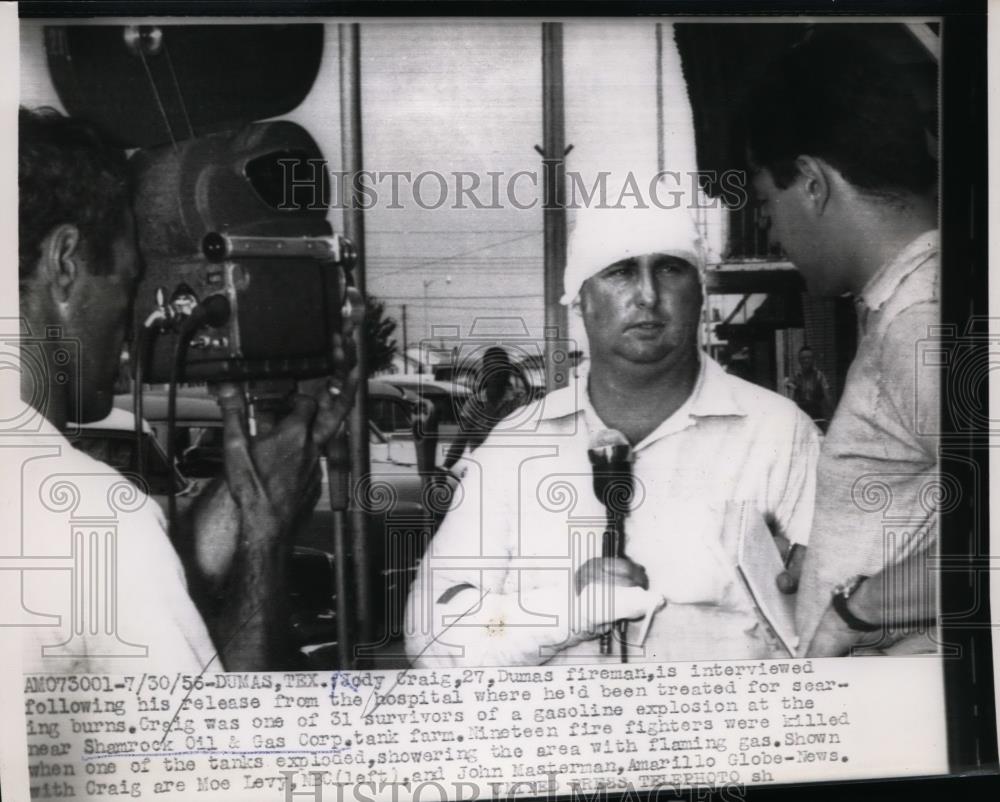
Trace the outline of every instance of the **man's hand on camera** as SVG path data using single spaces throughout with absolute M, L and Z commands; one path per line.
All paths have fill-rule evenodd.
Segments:
M 290 413 L 265 432 L 252 439 L 248 436 L 242 392 L 238 385 L 221 385 L 218 396 L 223 418 L 224 482 L 205 498 L 194 515 L 195 561 L 201 577 L 215 585 L 227 577 L 241 539 L 245 545 L 275 543 L 316 506 L 321 490 L 321 474 L 318 460 L 334 436 L 341 430 L 354 401 L 360 375 L 352 336 L 354 323 L 346 314 L 343 329 L 334 337 L 333 352 L 338 369 L 335 376 L 301 382 Z
M 299 383 L 299 394 L 293 399 L 291 412 L 277 423 L 272 430 L 248 443 L 239 394 L 235 387 L 224 388 L 223 392 L 240 404 L 231 403 L 220 392 L 219 400 L 223 413 L 226 481 L 233 498 L 241 509 L 244 525 L 270 527 L 274 536 L 289 529 L 302 515 L 310 513 L 318 500 L 321 489 L 319 459 L 330 441 L 341 429 L 353 404 L 359 376 L 353 340 L 340 336 L 334 353 L 342 368 L 341 375 L 331 380 L 323 378 Z
M 292 402 L 292 411 L 267 432 L 252 439 L 247 435 L 242 399 L 238 387 L 225 387 L 220 390 L 219 402 L 222 409 L 224 441 L 224 473 L 227 487 L 239 510 L 244 540 L 250 539 L 252 534 L 276 536 L 286 531 L 301 514 L 315 505 L 320 488 L 318 450 L 313 437 L 319 410 L 318 400 L 306 395 L 297 395 Z

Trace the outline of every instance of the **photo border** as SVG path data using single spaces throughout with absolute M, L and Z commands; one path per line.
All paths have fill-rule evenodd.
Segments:
M 941 155 L 942 321 L 966 333 L 971 320 L 989 324 L 988 237 L 987 29 L 985 1 L 963 3 L 961 9 L 941 1 L 838 2 L 831 13 L 829 1 L 763 2 L 756 0 L 705 3 L 686 0 L 667 2 L 460 2 L 280 2 L 169 2 L 78 2 L 27 0 L 17 6 L 20 19 L 159 16 L 217 17 L 244 16 L 307 17 L 543 17 L 663 15 L 698 18 L 801 15 L 824 19 L 854 16 L 942 16 Z M 911 799 L 940 798 L 942 792 L 984 794 L 997 789 L 997 732 L 991 611 L 989 605 L 991 578 L 989 504 L 979 510 L 981 529 L 973 528 L 975 510 L 964 504 L 942 514 L 942 545 L 968 544 L 971 536 L 976 550 L 968 571 L 943 572 L 941 585 L 944 642 L 961 646 L 963 658 L 944 661 L 948 756 L 952 776 L 749 787 L 746 796 L 755 799 L 789 799 L 807 789 L 811 798 L 842 798 L 845 792 L 862 799 L 881 799 L 897 793 Z M 988 431 L 964 432 L 949 407 L 947 389 L 942 394 L 942 438 L 949 452 L 963 455 L 978 466 L 979 485 L 971 489 L 977 499 L 989 500 L 989 455 L 997 442 Z M 987 345 L 983 347 L 984 378 L 975 389 L 979 409 L 989 409 Z

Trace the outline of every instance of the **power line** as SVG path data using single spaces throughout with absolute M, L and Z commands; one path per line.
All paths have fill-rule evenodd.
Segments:
M 537 304 L 519 304 L 505 305 L 503 309 L 499 309 L 495 306 L 486 305 L 476 306 L 470 306 L 440 305 L 428 304 L 427 309 L 431 311 L 466 312 L 493 312 L 497 314 L 511 310 L 542 311 L 543 307 L 541 301 Z M 424 307 L 421 303 L 420 308 Z
M 384 230 L 372 229 L 366 229 L 366 233 L 373 234 L 425 235 L 436 234 L 443 234 L 460 236 L 467 234 L 524 234 L 543 233 L 541 229 L 468 229 L 448 228 L 443 229 L 397 230 L 388 229 Z
M 494 301 L 507 301 L 517 298 L 533 298 L 542 299 L 541 293 L 534 292 L 518 295 L 436 295 L 430 296 L 437 301 L 473 301 L 494 299 Z M 409 301 L 413 299 L 413 295 L 383 295 L 375 293 L 380 301 Z
M 452 260 L 457 258 L 461 258 L 471 262 L 488 261 L 535 261 L 542 262 L 541 257 L 528 255 L 511 255 L 503 254 L 492 256 L 484 255 L 462 256 L 463 257 L 444 255 L 440 258 Z M 386 261 L 409 261 L 413 259 L 412 254 L 404 254 L 400 255 L 390 254 L 369 254 L 370 259 Z M 423 260 L 427 262 L 430 260 Z
M 536 231 L 506 240 L 499 241 L 445 257 L 441 257 L 415 264 L 409 267 L 404 267 L 389 273 L 381 274 L 383 278 L 387 276 L 405 272 L 420 268 L 438 264 L 442 262 L 460 258 L 484 250 L 526 239 L 533 236 L 539 236 L 544 232 Z

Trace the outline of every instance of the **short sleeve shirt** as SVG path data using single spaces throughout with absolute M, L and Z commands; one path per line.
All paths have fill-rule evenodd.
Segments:
M 921 357 L 935 342 L 940 316 L 939 291 L 939 240 L 937 230 L 920 235 L 874 275 L 856 300 L 859 324 L 859 343 L 839 403 L 822 446 L 819 464 L 815 522 L 798 592 L 797 625 L 801 649 L 807 648 L 836 585 L 858 575 L 873 575 L 919 550 L 936 544 L 937 514 L 934 500 L 938 494 L 939 370 Z

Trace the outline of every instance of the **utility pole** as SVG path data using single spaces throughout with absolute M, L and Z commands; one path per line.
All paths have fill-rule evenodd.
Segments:
M 408 374 L 408 344 L 407 321 L 407 306 L 404 302 L 402 305 L 402 326 L 403 348 L 403 370 L 404 374 Z
M 535 149 L 543 156 L 544 186 L 543 225 L 544 231 L 545 372 L 546 389 L 550 391 L 566 385 L 570 368 L 570 361 L 567 354 L 557 363 L 556 356 L 568 338 L 568 321 L 566 308 L 559 302 L 563 292 L 563 278 L 566 262 L 565 158 L 573 146 L 565 146 L 563 59 L 563 27 L 561 23 L 542 23 L 543 135 L 543 147 Z
M 349 176 L 357 176 L 363 168 L 361 94 L 360 27 L 357 23 L 338 24 L 341 127 L 342 167 Z M 339 655 L 345 668 L 357 668 L 357 644 L 371 644 L 373 640 L 371 632 L 368 553 L 367 516 L 350 493 L 349 513 L 353 578 L 356 591 L 348 614 L 358 629 L 353 633 L 343 631 L 348 621 L 338 622 Z M 352 485 L 356 488 L 370 473 L 369 434 L 367 415 L 367 359 L 363 326 L 356 333 L 356 350 L 360 379 L 354 404 L 349 417 L 349 447 Z M 347 193 L 344 214 L 345 233 L 357 250 L 357 263 L 353 272 L 355 286 L 364 295 L 366 287 L 364 212 L 359 194 L 353 189 Z M 345 605 L 341 600 L 350 580 L 345 574 L 347 553 L 339 550 L 336 554 L 338 587 L 338 620 Z

